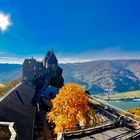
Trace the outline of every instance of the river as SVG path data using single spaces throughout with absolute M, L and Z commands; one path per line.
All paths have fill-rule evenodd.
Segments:
M 121 109 L 126 110 L 127 110 L 140 107 L 140 100 L 134 100 L 130 101 L 108 101 L 108 103 Z

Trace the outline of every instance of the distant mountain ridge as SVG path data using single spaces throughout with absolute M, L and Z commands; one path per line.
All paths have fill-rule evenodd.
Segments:
M 61 65 L 64 70 L 65 83 L 66 82 L 75 82 L 83 85 L 93 93 L 97 93 L 114 92 L 123 92 L 127 91 L 140 90 L 140 60 L 99 60 L 95 61 L 87 62 L 82 63 L 68 64 Z
M 98 60 L 96 61 L 85 62 L 81 63 L 61 64 L 60 65 L 63 69 L 63 74 L 65 81 L 65 83 L 74 82 L 82 85 L 92 92 L 93 93 L 97 93 L 118 92 L 123 92 L 136 90 L 140 90 L 140 60 Z M 14 64 L 0 64 L 0 82 L 5 83 L 20 76 L 21 76 L 22 69 L 22 65 Z
M 21 76 L 22 70 L 22 65 L 18 64 L 0 64 L 0 83 L 3 83 L 4 84 Z

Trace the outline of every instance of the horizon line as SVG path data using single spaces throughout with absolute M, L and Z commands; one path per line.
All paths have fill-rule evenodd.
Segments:
M 130 58 L 125 59 L 121 58 L 123 59 L 119 58 L 121 59 L 118 58 L 118 59 L 113 58 L 115 59 L 100 59 L 90 60 L 86 60 L 71 62 L 59 62 L 59 58 L 58 60 L 59 64 L 70 64 L 83 63 L 89 62 L 102 61 L 140 61 L 140 58 L 132 58 L 128 59 Z M 22 62 L 0 62 L 0 64 L 17 64 L 22 65 L 24 61 Z M 38 59 L 34 58 L 35 60 L 40 61 Z M 28 58 L 27 57 L 27 59 L 28 59 Z M 25 59 L 24 58 L 24 60 L 25 60 Z

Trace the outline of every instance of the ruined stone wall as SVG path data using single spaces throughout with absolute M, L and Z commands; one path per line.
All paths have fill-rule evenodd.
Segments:
M 49 64 L 49 68 L 48 66 L 47 68 L 43 66 L 43 62 L 39 62 L 34 59 L 25 59 L 24 63 L 23 64 L 23 77 L 24 81 L 28 82 L 29 83 L 38 90 L 38 87 L 40 91 L 41 88 L 45 89 L 47 85 L 48 86 L 54 86 L 60 88 L 63 86 L 64 81 L 62 75 L 63 70 L 56 64 Z

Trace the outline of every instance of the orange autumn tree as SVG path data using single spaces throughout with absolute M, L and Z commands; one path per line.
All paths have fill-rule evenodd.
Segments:
M 79 86 L 81 85 L 70 83 L 72 84 L 68 84 L 62 87 L 59 93 L 54 100 L 52 100 L 53 105 L 53 109 L 49 112 L 47 116 L 50 122 L 56 123 L 55 124 L 55 131 L 56 133 L 61 132 L 65 129 L 69 130 L 67 131 L 76 130 L 78 125 L 82 127 L 84 127 L 90 124 L 91 125 L 95 124 L 93 123 L 97 123 L 100 121 L 99 116 L 97 116 L 95 112 L 91 109 L 89 105 L 87 93 L 86 95 L 85 90 L 83 87 Z

